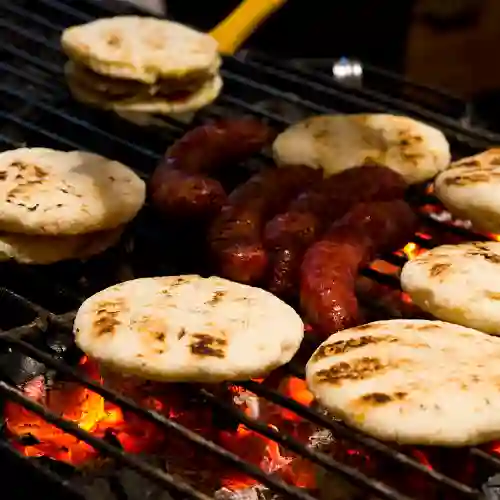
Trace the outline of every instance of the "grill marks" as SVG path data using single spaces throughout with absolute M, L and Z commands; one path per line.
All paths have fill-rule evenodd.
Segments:
M 333 343 L 322 345 L 316 352 L 313 357 L 313 361 L 318 361 L 324 358 L 349 352 L 358 348 L 373 344 L 384 342 L 398 342 L 397 338 L 390 336 L 382 336 L 376 337 L 367 335 L 357 338 L 339 341 Z M 371 325 L 363 325 L 367 327 Z M 361 329 L 362 327 L 357 328 Z
M 121 323 L 117 318 L 122 312 L 125 305 L 124 301 L 120 299 L 113 300 L 98 302 L 95 313 L 96 318 L 93 324 L 93 330 L 95 337 L 112 336 Z
M 488 182 L 494 178 L 500 177 L 500 171 L 498 168 L 500 165 L 500 149 L 491 149 L 473 157 L 459 161 L 452 165 L 444 181 L 445 185 L 450 186 L 465 186 L 479 183 Z
M 475 250 L 471 250 L 466 253 L 467 257 L 479 256 L 490 262 L 494 264 L 500 264 L 500 254 L 493 251 L 491 247 L 487 244 L 479 242 L 475 242 L 471 244 L 475 247 Z
M 363 404 L 374 406 L 379 406 L 387 404 L 392 402 L 404 400 L 408 395 L 408 393 L 399 391 L 392 393 L 385 393 L 379 392 L 369 393 L 364 395 L 359 399 L 358 403 Z
M 432 277 L 437 277 L 444 274 L 446 270 L 450 268 L 452 264 L 448 263 L 437 263 L 432 266 L 428 274 Z
M 147 316 L 144 316 L 133 322 L 134 327 L 139 334 L 141 335 L 143 343 L 150 352 L 154 355 L 162 355 L 168 347 L 167 338 L 167 323 L 160 318 L 156 318 Z
M 38 204 L 28 206 L 24 204 L 30 197 L 33 191 L 39 189 L 39 186 L 47 180 L 48 174 L 43 168 L 33 163 L 23 162 L 18 160 L 13 162 L 9 165 L 8 170 L 0 170 L 0 180 L 7 181 L 10 175 L 13 179 L 15 186 L 8 191 L 6 195 L 6 203 L 15 203 L 19 206 L 26 207 L 29 211 L 33 211 L 38 208 Z
M 347 362 L 342 362 L 335 364 L 329 368 L 317 371 L 315 376 L 316 382 L 327 383 L 335 385 L 340 385 L 343 381 L 350 380 L 366 380 L 385 371 L 390 366 L 375 357 L 363 357 L 358 359 Z
M 189 346 L 192 354 L 196 356 L 207 357 L 224 358 L 226 354 L 227 342 L 225 338 L 216 337 L 212 335 L 199 333 L 200 334 L 192 334 L 191 337 L 192 341 Z

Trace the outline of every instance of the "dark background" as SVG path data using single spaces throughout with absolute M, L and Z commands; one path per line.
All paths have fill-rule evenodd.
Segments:
M 500 0 L 288 0 L 251 38 L 246 45 L 286 58 L 308 57 L 313 58 L 348 56 L 356 56 L 367 62 L 395 71 L 414 81 L 437 87 L 459 97 L 480 102 L 497 95 L 500 88 L 500 65 L 497 60 L 500 49 Z M 227 15 L 240 2 L 233 0 L 167 0 L 168 16 L 208 31 Z
M 414 0 L 380 0 L 376 1 L 356 0 L 289 0 L 248 40 L 247 45 L 284 57 L 334 57 L 346 55 L 357 56 L 382 66 L 402 70 L 407 36 Z M 212 0 L 208 1 L 168 0 L 168 14 L 182 22 L 190 23 L 207 32 L 227 15 L 239 4 L 239 0 Z

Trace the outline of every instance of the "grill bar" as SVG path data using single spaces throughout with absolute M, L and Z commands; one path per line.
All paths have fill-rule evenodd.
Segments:
M 30 344 L 20 339 L 11 337 L 7 332 L 1 334 L 1 340 L 15 346 L 24 353 L 65 375 L 75 380 L 103 397 L 107 400 L 152 422 L 167 430 L 172 430 L 178 433 L 191 442 L 215 454 L 220 458 L 237 467 L 243 472 L 256 479 L 278 492 L 285 494 L 289 497 L 304 500 L 314 500 L 314 498 L 302 490 L 279 481 L 264 473 L 261 469 L 246 462 L 234 454 L 207 440 L 196 433 L 156 412 L 142 408 L 128 398 L 119 395 L 102 385 L 91 380 L 79 374 L 77 370 L 34 347 Z M 80 429 L 81 434 L 91 438 L 93 442 L 80 438 L 93 446 L 95 438 L 90 434 Z M 59 423 L 68 422 L 56 416 L 57 421 L 49 421 L 58 425 L 65 430 Z M 397 500 L 405 500 L 405 497 L 388 497 Z M 24 405 L 24 401 L 28 399 L 23 397 L 22 402 L 18 399 L 14 400 Z M 358 472 L 353 470 L 352 475 L 356 476 Z M 37 413 L 41 416 L 45 418 L 43 414 Z M 95 448 L 101 451 L 99 447 Z M 106 452 L 109 450 L 101 450 Z
M 334 88 L 334 84 L 327 78 L 321 80 L 325 85 L 312 81 L 301 76 L 310 74 L 305 70 L 295 70 L 301 74 L 298 76 L 290 73 L 290 68 L 286 64 L 277 62 L 271 66 L 248 59 L 242 60 L 237 54 L 231 61 L 231 66 L 239 64 L 241 70 L 251 68 L 260 72 L 277 77 L 294 83 L 301 87 L 306 87 L 324 95 L 328 95 L 342 99 L 351 104 L 361 107 L 374 109 L 378 112 L 398 113 L 405 112 L 415 116 L 420 116 L 428 122 L 434 124 L 447 134 L 463 134 L 484 144 L 485 139 L 489 142 L 500 141 L 500 135 L 481 129 L 465 129 L 458 121 L 447 118 L 441 115 L 407 102 L 402 103 L 390 97 L 384 97 L 380 94 L 365 90 L 366 99 L 360 96 L 349 95 L 346 99 L 346 94 Z M 332 112 L 332 109 L 324 106 L 314 105 L 318 112 Z M 380 104 L 373 102 L 379 100 L 386 101 Z M 394 106 L 388 109 L 387 104 Z M 286 72 L 283 68 L 288 68 Z
M 87 500 L 78 489 L 73 486 L 69 481 L 62 479 L 59 475 L 44 467 L 27 457 L 13 450 L 11 446 L 6 442 L 0 441 L 0 454 L 10 456 L 14 453 L 17 464 L 22 464 L 25 466 L 33 469 L 42 476 L 48 479 L 51 483 L 56 485 L 60 489 L 71 495 L 72 500 Z
M 116 136 L 86 121 L 73 117 L 69 114 L 45 103 L 30 96 L 26 93 L 22 93 L 8 88 L 1 88 L 1 92 L 11 96 L 23 99 L 30 104 L 36 109 L 39 109 L 48 113 L 59 117 L 72 124 L 77 125 L 91 132 L 97 133 L 105 139 L 112 141 L 118 145 L 134 151 L 147 157 L 157 161 L 161 158 L 161 155 Z M 8 115 L 10 120 L 15 121 L 16 117 L 12 115 Z M 4 66 L 4 69 L 8 70 L 8 68 Z
M 29 410 L 68 433 L 92 446 L 101 452 L 113 458 L 138 471 L 150 479 L 172 490 L 197 500 L 210 500 L 210 497 L 196 490 L 186 483 L 177 480 L 169 474 L 155 467 L 149 465 L 144 461 L 132 455 L 126 454 L 118 448 L 109 444 L 104 440 L 95 437 L 83 430 L 77 425 L 67 420 L 61 418 L 41 405 L 26 397 L 17 389 L 0 380 L 0 393 Z
M 293 67 L 284 63 L 274 62 L 266 64 L 236 55 L 227 60 L 227 66 L 235 69 L 232 71 L 222 70 L 221 73 L 224 78 L 264 92 L 268 95 L 281 98 L 317 113 L 328 113 L 337 112 L 331 107 L 323 106 L 311 101 L 300 98 L 295 95 L 286 94 L 271 86 L 259 83 L 252 79 L 239 75 L 250 69 L 259 71 L 262 75 L 270 75 L 296 84 L 302 88 L 312 89 L 324 95 L 328 95 L 342 100 L 347 103 L 363 109 L 369 108 L 373 111 L 397 113 L 402 111 L 420 116 L 439 127 L 449 135 L 459 135 L 474 140 L 476 147 L 486 147 L 492 143 L 500 143 L 500 134 L 496 134 L 484 129 L 472 128 L 464 128 L 459 121 L 447 118 L 442 115 L 425 109 L 420 106 L 369 90 L 363 89 L 361 97 L 344 92 L 335 88 L 335 82 L 324 75 Z M 0 18 L 0 26 L 55 51 L 59 51 L 59 46 L 34 35 L 16 25 L 11 25 Z M 37 22 L 42 25 L 59 32 L 64 28 L 21 8 L 8 4 L 5 9 Z M 290 121 L 277 116 L 267 116 L 285 124 L 290 124 Z M 62 76 L 62 70 L 54 66 L 51 71 Z M 91 16 L 78 16 L 82 21 L 91 19 Z M 245 107 L 249 104 L 242 101 L 237 104 Z M 52 6 L 59 2 L 43 2 Z M 313 78 L 319 79 L 322 83 L 314 83 Z M 14 47 L 8 46 L 5 50 L 10 51 Z M 296 71 L 299 75 L 292 74 L 291 70 Z M 373 101 L 383 101 L 379 105 Z M 388 104 L 395 107 L 387 109 Z M 43 61 L 44 69 L 48 68 Z
M 415 470 L 422 472 L 437 481 L 463 494 L 467 497 L 473 498 L 477 495 L 478 491 L 454 480 L 437 471 L 428 468 L 424 465 L 405 454 L 385 444 L 362 433 L 347 427 L 340 422 L 331 419 L 314 410 L 286 397 L 262 384 L 251 381 L 239 384 L 246 389 L 283 407 L 294 412 L 299 416 L 331 431 L 337 436 L 341 436 L 360 444 L 364 447 L 377 452 Z
M 237 417 L 240 422 L 250 429 L 272 440 L 290 450 L 304 457 L 321 466 L 328 471 L 339 473 L 376 494 L 384 498 L 394 500 L 410 500 L 410 498 L 397 492 L 383 483 L 369 478 L 365 475 L 356 470 L 337 461 L 325 454 L 320 452 L 311 450 L 305 447 L 297 440 L 291 436 L 276 430 L 267 425 L 250 418 L 240 411 L 237 411 L 228 404 L 220 400 L 205 389 L 201 389 L 200 392 L 212 405 L 217 406 Z
M 412 102 L 402 100 L 386 94 L 364 87 L 351 89 L 352 92 L 372 102 L 375 101 L 381 105 L 380 109 L 385 112 L 394 113 L 402 111 L 410 115 L 417 116 L 424 120 L 434 123 L 444 131 L 448 130 L 457 133 L 463 133 L 464 128 L 459 120 L 452 119 L 430 110 Z M 323 92 L 331 92 L 333 88 L 339 89 L 341 93 L 342 86 L 326 74 L 309 70 L 302 67 L 292 66 L 285 61 L 272 61 L 269 57 L 259 54 L 259 59 L 261 59 L 263 64 L 251 61 L 249 64 L 260 69 L 265 66 L 266 71 L 273 72 L 277 75 L 286 76 L 290 79 L 289 72 L 296 73 L 296 81 L 302 85 L 308 82 L 314 81 L 323 87 Z M 486 129 L 476 127 L 469 130 L 475 138 L 482 140 L 486 138 L 489 141 L 497 141 L 500 136 Z M 240 56 L 236 55 L 236 59 L 240 60 Z
M 0 339 L 7 342 L 26 354 L 78 382 L 126 410 L 131 411 L 150 421 L 170 430 L 174 430 L 195 444 L 201 446 L 245 470 L 245 473 L 267 484 L 262 476 L 267 477 L 260 469 L 251 466 L 234 455 L 206 440 L 197 434 L 158 413 L 144 409 L 125 397 L 116 394 L 105 386 L 93 381 L 82 375 L 75 369 L 20 339 L 20 332 L 18 328 L 14 331 L 2 333 Z M 275 391 L 255 382 L 247 382 L 240 385 L 248 390 L 273 402 L 320 426 L 330 430 L 336 435 L 341 436 L 383 455 L 413 469 L 426 474 L 435 481 L 454 490 L 465 498 L 477 498 L 478 491 L 460 483 L 436 471 L 427 468 L 417 461 L 387 445 L 332 420 L 317 412 L 281 395 Z M 344 474 L 357 483 L 364 484 L 375 491 L 384 498 L 396 500 L 404 500 L 408 498 L 370 479 L 353 469 L 337 462 L 323 454 L 309 450 L 292 438 L 274 431 L 267 426 L 247 417 L 233 408 L 223 407 L 247 427 L 331 470 Z M 214 404 L 221 406 L 226 406 L 206 390 L 201 390 L 203 396 Z M 66 328 L 70 329 L 70 323 L 66 323 Z M 64 318 L 72 321 L 72 316 Z M 485 452 L 477 450 L 480 454 Z M 28 329 L 22 331 L 27 333 Z
M 333 102 L 340 101 L 341 110 L 347 106 L 356 111 L 366 110 L 387 112 L 387 104 L 392 108 L 389 112 L 408 111 L 423 117 L 440 127 L 455 141 L 475 147 L 484 147 L 500 142 L 500 136 L 478 128 L 463 128 L 457 120 L 450 119 L 411 103 L 367 89 L 347 92 L 324 75 L 260 57 L 238 56 L 226 60 L 222 74 L 229 86 L 252 91 L 262 98 L 277 98 L 312 113 L 332 113 L 337 107 Z M 39 74 L 0 61 L 0 67 L 7 74 L 19 78 L 31 86 L 18 91 L 5 84 L 0 87 L 0 94 L 27 104 L 27 111 L 17 114 L 1 110 L 0 115 L 7 123 L 14 124 L 24 132 L 31 132 L 62 145 L 77 149 L 87 149 L 84 138 L 76 141 L 63 136 L 49 125 L 50 131 L 30 121 L 30 110 L 62 120 L 70 127 L 75 127 L 143 158 L 145 164 L 154 164 L 162 153 L 130 143 L 86 118 L 74 116 L 64 109 L 67 96 L 61 65 L 37 57 L 20 48 L 5 43 L 1 50 L 36 68 Z M 50 328 L 69 330 L 75 312 L 57 316 L 41 308 L 34 309 L 41 318 L 31 324 L 0 333 L 0 340 L 91 389 L 108 400 L 155 423 L 165 429 L 173 430 L 195 444 L 213 453 L 288 498 L 313 499 L 304 490 L 284 484 L 233 454 L 159 414 L 140 407 L 128 399 L 80 375 L 77 370 L 23 340 L 35 331 Z M 349 428 L 260 384 L 247 381 L 242 387 L 316 424 L 412 469 L 427 475 L 429 479 L 464 498 L 480 498 L 479 491 L 426 467 L 398 450 Z M 307 449 L 298 441 L 263 424 L 226 405 L 206 389 L 200 392 L 211 404 L 222 407 L 249 428 L 291 449 L 328 470 L 338 472 L 357 484 L 374 492 L 380 497 L 395 500 L 410 500 L 405 495 L 324 454 Z M 75 424 L 61 419 L 27 398 L 18 390 L 0 381 L 1 393 L 105 453 L 109 454 L 161 484 L 172 487 L 170 475 L 161 471 L 78 428 Z M 211 115 L 224 115 L 230 109 L 247 112 L 282 125 L 292 122 L 278 113 L 263 108 L 256 102 L 242 100 L 241 93 L 228 90 L 207 113 Z M 61 58 L 58 43 L 38 35 L 6 19 L 0 18 L 0 28 L 39 46 Z M 4 11 L 48 29 L 55 34 L 65 27 L 18 5 L 6 2 L 1 7 Z M 73 23 L 91 20 L 93 16 L 57 0 L 39 0 L 39 4 L 71 17 Z M 472 448 L 469 454 L 500 470 L 500 459 L 478 448 Z M 367 276 L 394 287 L 399 287 L 398 279 L 371 269 L 364 272 Z M 443 225 L 426 215 L 422 215 L 428 224 L 470 238 L 472 233 L 464 229 Z M 51 283 L 64 296 L 79 302 L 84 298 L 65 285 Z M 208 497 L 182 482 L 183 493 L 192 498 Z M 99 2 L 81 0 L 78 5 L 92 4 L 93 8 L 107 14 L 113 13 Z M 184 127 L 171 122 L 167 135 L 170 139 L 179 135 Z M 10 147 L 20 145 L 4 131 L 0 135 L 0 141 Z M 399 255 L 390 255 L 385 260 L 395 265 L 401 265 L 406 260 Z M 429 248 L 434 242 L 417 236 L 414 241 Z M 19 270 L 33 279 L 41 276 L 34 270 Z M 297 92 L 286 93 L 280 90 L 288 82 Z M 309 90 L 307 99 L 299 96 Z M 434 203 L 433 197 L 425 201 Z M 311 95 L 320 97 L 311 100 Z

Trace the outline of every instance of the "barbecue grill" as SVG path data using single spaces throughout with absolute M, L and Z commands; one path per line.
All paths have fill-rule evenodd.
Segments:
M 0 397 L 4 411 L 0 450 L 3 499 L 24 499 L 37 495 L 52 499 L 105 500 L 212 498 L 196 482 L 170 469 L 165 460 L 127 451 L 115 434 L 94 432 L 94 428 L 64 417 L 66 413 L 47 408 L 28 395 L 25 387 L 34 388 L 33 381 L 42 381 L 43 389 L 57 379 L 109 403 L 167 436 L 166 448 L 181 442 L 254 482 L 253 497 L 233 496 L 226 490 L 216 498 L 277 498 L 311 500 L 321 493 L 318 484 L 305 486 L 299 481 L 285 481 L 279 473 L 242 457 L 237 449 L 225 447 L 160 411 L 156 411 L 92 376 L 82 363 L 81 353 L 73 346 L 71 328 L 75 312 L 84 298 L 114 282 L 133 277 L 191 272 L 198 258 L 185 249 L 196 247 L 189 235 L 176 235 L 176 245 L 169 244 L 164 227 L 147 206 L 130 228 L 121 247 L 87 263 L 67 263 L 38 268 L 7 263 L 0 265 Z M 121 12 L 138 12 L 131 7 L 94 0 L 38 0 L 36 4 L 27 1 L 1 2 L 1 64 L 3 79 L 0 88 L 0 141 L 4 149 L 26 145 L 93 151 L 129 164 L 145 177 L 150 173 L 167 146 L 189 126 L 167 119 L 161 129 L 142 128 L 116 117 L 79 105 L 68 95 L 62 72 L 64 58 L 58 47 L 59 34 L 66 26 Z M 495 474 L 500 471 L 500 459 L 493 446 L 452 450 L 410 450 L 383 443 L 337 422 L 281 386 L 260 381 L 225 386 L 224 392 L 250 394 L 315 430 L 317 439 L 327 435 L 326 446 L 312 445 L 298 436 L 245 412 L 211 389 L 192 387 L 187 392 L 231 429 L 243 428 L 283 453 L 288 449 L 295 462 L 313 464 L 316 484 L 328 477 L 339 490 L 352 483 L 351 498 L 374 498 L 400 500 L 423 498 L 500 498 L 495 489 Z M 213 116 L 254 115 L 281 127 L 310 114 L 340 112 L 385 112 L 407 114 L 436 126 L 447 134 L 456 156 L 463 156 L 500 143 L 500 135 L 462 123 L 463 105 L 449 96 L 408 82 L 376 68 L 365 67 L 364 86 L 349 89 L 334 81 L 328 69 L 272 60 L 265 56 L 247 52 L 225 59 L 222 72 L 226 88 L 218 101 L 194 119 L 195 124 Z M 360 282 L 361 299 L 374 318 L 417 314 L 399 290 L 398 269 L 414 251 L 447 242 L 488 238 L 468 231 L 467 224 L 453 223 L 425 186 L 414 189 L 408 196 L 422 218 L 422 229 L 404 249 L 372 264 Z M 7 409 L 24 408 L 35 422 L 45 421 L 98 451 L 107 460 L 96 457 L 83 469 L 37 452 L 34 457 L 25 451 L 36 445 L 33 436 L 13 436 Z M 279 372 L 284 379 L 291 376 L 299 385 L 304 370 L 299 358 Z M 263 156 L 249 161 L 249 169 L 267 160 Z M 360 455 L 377 464 L 377 468 L 363 466 Z

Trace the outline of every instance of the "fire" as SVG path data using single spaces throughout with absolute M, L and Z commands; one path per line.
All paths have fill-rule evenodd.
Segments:
M 314 398 L 312 393 L 307 388 L 306 381 L 294 377 L 290 377 L 284 381 L 282 385 L 282 390 L 283 394 L 308 407 L 312 402 Z M 301 418 L 293 412 L 292 412 L 283 408 L 282 415 L 283 419 L 299 421 Z
M 221 444 L 246 460 L 257 465 L 267 473 L 275 473 L 285 481 L 300 487 L 312 489 L 316 486 L 316 480 L 314 466 L 308 461 L 298 458 L 275 442 L 255 432 L 240 424 L 235 435 L 230 433 L 222 433 Z M 249 417 L 267 421 L 269 427 L 275 430 L 281 430 L 306 443 L 313 431 L 311 424 L 305 421 L 293 412 L 269 403 L 261 403 L 257 415 L 250 399 L 244 411 Z M 313 396 L 307 389 L 304 381 L 295 377 L 287 377 L 280 383 L 280 391 L 285 395 L 307 406 L 313 402 Z M 241 474 L 235 474 L 222 477 L 222 484 L 227 488 L 234 490 L 245 488 L 256 484 L 256 480 Z
M 101 396 L 79 384 L 68 381 L 61 382 L 46 390 L 44 377 L 36 377 L 23 388 L 26 395 L 97 437 L 106 439 L 112 436 L 114 443 L 118 442 L 125 451 L 133 453 L 146 452 L 161 453 L 173 468 L 181 474 L 193 474 L 195 481 L 202 470 L 217 481 L 216 487 L 225 487 L 234 491 L 256 485 L 257 481 L 207 455 L 183 439 L 172 434 L 167 441 L 158 427 L 132 414 L 126 414 L 118 407 L 104 400 Z M 182 389 L 175 384 L 139 384 L 106 374 L 107 382 L 114 387 L 118 383 L 122 391 L 142 405 L 160 412 L 234 453 L 268 473 L 274 473 L 289 483 L 308 488 L 315 488 L 315 472 L 309 462 L 302 460 L 273 441 L 241 424 L 234 428 L 215 423 L 213 409 L 205 403 L 188 401 Z M 13 446 L 26 456 L 34 457 L 45 456 L 77 466 L 82 466 L 98 457 L 98 452 L 90 446 L 59 429 L 16 403 L 7 402 L 3 413 Z M 292 412 L 260 399 L 254 394 L 237 387 L 230 387 L 230 399 L 250 418 L 265 422 L 270 428 L 290 433 L 305 444 L 315 429 Z M 290 376 L 279 384 L 283 393 L 307 405 L 314 399 L 302 380 Z M 101 376 L 96 365 L 85 356 L 80 363 L 80 368 L 88 378 L 101 382 Z
M 413 242 L 408 242 L 403 249 L 403 252 L 409 260 L 411 260 L 418 256 L 422 251 L 422 250 L 417 244 Z
M 28 383 L 24 390 L 25 394 L 43 404 L 52 411 L 77 424 L 83 429 L 98 437 L 104 438 L 110 432 L 126 451 L 134 452 L 146 450 L 159 438 L 154 435 L 152 427 L 124 417 L 122 409 L 106 401 L 98 394 L 77 383 L 66 382 L 45 392 L 43 377 L 38 377 Z M 13 445 L 26 456 L 45 456 L 76 465 L 80 465 L 97 456 L 97 451 L 91 446 L 54 426 L 35 414 L 12 402 L 7 402 L 4 411 L 7 429 L 14 436 Z M 79 364 L 86 376 L 96 381 L 100 380 L 97 367 L 84 356 Z M 24 440 L 28 435 L 35 443 L 26 445 Z
M 49 390 L 45 389 L 44 381 L 37 377 L 25 387 L 24 392 L 93 434 L 102 438 L 111 433 L 128 452 L 137 453 L 143 451 L 158 453 L 163 451 L 170 467 L 188 480 L 191 473 L 195 486 L 199 488 L 200 476 L 205 475 L 215 480 L 214 488 L 224 487 L 232 491 L 238 491 L 258 485 L 257 481 L 230 467 L 172 434 L 168 440 L 151 424 L 123 412 L 92 391 L 70 382 L 65 382 Z M 185 393 L 176 384 L 154 385 L 143 388 L 142 403 L 163 413 L 220 445 L 251 463 L 291 484 L 316 492 L 318 472 L 314 464 L 293 454 L 275 442 L 241 424 L 224 428 L 214 424 L 212 408 L 205 403 L 181 403 Z M 7 427 L 18 450 L 28 456 L 46 456 L 80 466 L 97 457 L 97 451 L 44 421 L 32 413 L 13 403 L 6 403 L 5 414 Z M 432 483 L 417 474 L 396 474 L 383 460 L 379 460 L 369 451 L 337 437 L 331 441 L 327 452 L 334 458 L 391 484 L 402 491 L 407 490 L 427 498 L 443 498 L 434 494 Z M 317 429 L 294 413 L 261 399 L 244 389 L 231 386 L 229 395 L 249 419 L 256 419 L 267 424 L 269 428 L 285 432 L 304 444 L 309 444 Z M 405 447 L 404 451 L 430 469 L 438 470 L 466 483 L 473 482 L 474 467 L 468 458 L 467 449 L 458 462 L 453 458 L 459 452 L 454 449 L 450 451 L 429 447 Z M 303 380 L 289 376 L 282 379 L 279 385 L 279 392 L 307 406 L 313 404 L 313 397 Z M 100 380 L 96 365 L 83 357 L 80 368 L 90 377 Z M 39 441 L 35 444 L 27 444 L 19 438 L 28 434 Z M 500 453 L 500 444 L 494 442 L 487 448 L 494 453 Z M 453 463 L 453 469 L 447 470 L 447 464 Z M 137 390 L 130 390 L 135 400 Z M 166 453 L 171 448 L 172 458 Z

